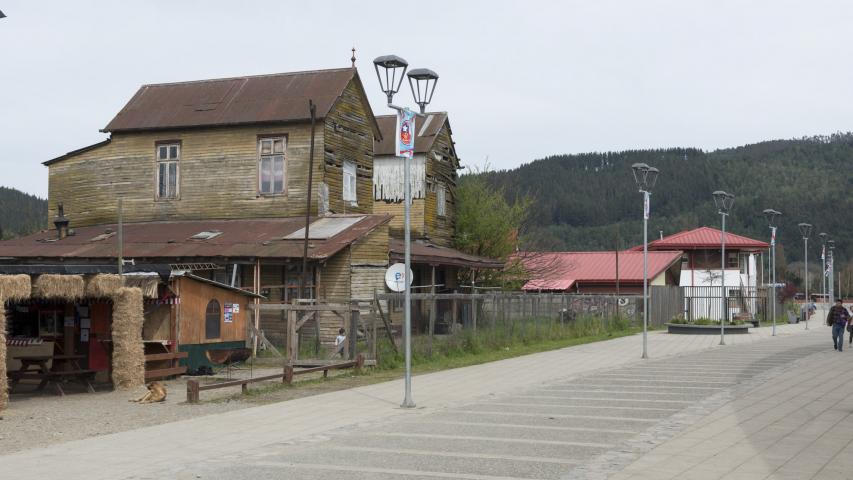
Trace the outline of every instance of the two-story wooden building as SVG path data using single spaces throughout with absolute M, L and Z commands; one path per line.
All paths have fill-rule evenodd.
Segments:
M 123 257 L 144 263 L 174 265 L 231 286 L 247 289 L 274 302 L 311 297 L 329 301 L 372 300 L 374 288 L 383 288 L 384 271 L 388 263 L 388 225 L 391 215 L 373 215 L 374 142 L 382 137 L 356 68 L 345 68 L 142 86 L 102 132 L 110 134 L 106 140 L 44 162 L 49 168 L 49 216 L 54 218 L 62 204 L 69 224 L 65 233 L 47 232 L 0 243 L 1 262 L 23 264 L 113 264 L 118 256 L 118 205 L 121 200 L 123 223 Z M 298 292 L 309 194 L 311 223 L 308 247 L 309 277 L 306 292 Z M 274 342 L 283 342 L 284 329 L 279 314 L 263 317 L 261 327 Z M 331 314 L 320 323 L 323 341 L 331 341 L 342 321 Z M 316 106 L 313 163 L 310 158 L 312 126 L 309 102 Z M 201 341 L 215 349 L 220 339 L 206 338 Z
M 487 269 L 502 268 L 502 262 L 463 253 L 452 248 L 455 230 L 456 190 L 460 165 L 447 112 L 430 112 L 416 120 L 415 150 L 411 165 L 410 181 L 412 196 L 410 219 L 412 242 L 412 266 L 415 286 L 442 285 L 436 290 L 445 291 L 458 289 L 457 274 L 460 269 Z M 404 159 L 394 156 L 396 116 L 377 116 L 381 134 L 375 144 L 373 183 L 374 212 L 393 215 L 390 225 L 390 257 L 392 262 L 402 262 L 404 254 L 403 233 L 404 223 Z

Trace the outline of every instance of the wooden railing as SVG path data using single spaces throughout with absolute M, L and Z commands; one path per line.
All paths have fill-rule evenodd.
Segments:
M 331 370 L 351 368 L 360 369 L 364 366 L 364 359 L 363 355 L 359 354 L 356 359 L 351 361 L 312 366 L 306 368 L 296 369 L 292 364 L 285 365 L 282 373 L 246 379 L 228 381 L 210 384 L 201 385 L 198 380 L 191 379 L 187 381 L 187 403 L 198 403 L 200 391 L 210 390 L 236 386 L 240 386 L 243 394 L 248 393 L 248 385 L 252 383 L 281 379 L 283 383 L 291 385 L 295 376 L 318 372 L 322 371 L 324 377 L 328 377 L 328 371 Z

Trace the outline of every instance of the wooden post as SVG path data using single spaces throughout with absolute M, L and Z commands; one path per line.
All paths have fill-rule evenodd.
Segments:
M 455 296 L 452 300 L 452 314 L 451 316 L 452 320 L 451 331 L 455 326 L 457 322 L 457 300 Z M 456 293 L 455 290 L 454 293 Z
M 293 383 L 294 373 L 294 369 L 292 365 L 285 365 L 284 368 L 283 382 L 289 385 Z
M 255 333 L 252 344 L 252 358 L 255 358 L 257 354 L 258 342 L 258 333 L 260 330 L 259 326 L 261 314 L 259 310 L 254 310 L 253 313 L 252 319 L 255 329 Z M 253 269 L 253 291 L 256 295 L 260 295 L 260 259 L 256 259 Z M 259 298 L 255 297 L 253 301 L 255 305 L 259 305 Z
M 361 353 L 356 356 L 356 364 L 354 368 L 358 371 L 361 371 L 364 365 L 364 357 Z
M 288 312 L 287 319 L 286 350 L 285 355 L 287 363 L 292 365 L 296 362 L 298 351 L 298 341 L 296 325 L 298 317 L 298 311 L 292 310 Z
M 187 403 L 199 403 L 199 381 L 191 379 L 187 381 Z
M 351 302 L 349 318 L 349 333 L 347 337 L 347 342 L 349 345 L 348 358 L 353 359 L 357 354 L 357 340 L 358 328 L 360 317 L 360 313 L 357 302 Z
M 372 331 L 371 352 L 372 358 L 376 363 L 377 366 L 379 362 L 378 353 L 378 341 L 377 326 L 378 306 L 377 310 L 373 312 L 373 315 L 371 315 L 372 327 Z M 375 291 L 374 294 L 374 306 L 377 302 L 375 295 Z
M 431 300 L 429 317 L 428 348 L 428 356 L 432 356 L 433 348 L 433 339 L 437 313 L 437 301 L 435 297 L 436 291 L 436 269 L 434 265 L 431 268 L 431 285 L 430 292 L 433 296 Z

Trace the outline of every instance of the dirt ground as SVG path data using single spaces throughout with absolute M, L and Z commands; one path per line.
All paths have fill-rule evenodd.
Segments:
M 94 394 L 69 386 L 64 397 L 56 396 L 49 387 L 39 394 L 28 393 L 29 386 L 20 386 L 21 393 L 13 393 L 7 410 L 0 412 L 0 451 L 8 453 L 51 444 L 64 442 L 208 415 L 333 391 L 376 382 L 388 379 L 382 374 L 355 374 L 350 370 L 329 372 L 330 378 L 324 381 L 320 373 L 297 377 L 294 386 L 285 386 L 279 381 L 251 383 L 249 395 L 241 395 L 239 386 L 201 392 L 201 402 L 197 404 L 186 404 L 186 377 L 162 382 L 168 390 L 167 400 L 161 403 L 140 405 L 129 401 L 143 395 L 148 390 L 143 386 L 130 391 L 100 390 Z M 264 376 L 281 372 L 281 368 L 253 368 L 244 367 L 230 372 L 222 371 L 211 377 L 195 377 L 203 384 L 230 379 Z

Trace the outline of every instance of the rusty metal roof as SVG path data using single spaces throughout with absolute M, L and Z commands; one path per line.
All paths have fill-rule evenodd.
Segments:
M 303 240 L 283 240 L 285 236 L 304 227 L 304 217 L 251 219 L 174 221 L 130 223 L 124 225 L 124 257 L 129 258 L 151 259 L 232 258 L 302 258 Z M 57 241 L 56 230 L 48 230 L 28 236 L 0 242 L 0 261 L 7 263 L 20 259 L 94 259 L 117 258 L 116 224 L 74 228 L 76 234 Z M 329 239 L 309 240 L 308 257 L 314 260 L 327 259 L 353 242 L 390 221 L 391 215 L 357 215 L 363 219 Z M 218 231 L 223 233 L 208 240 L 195 240 L 190 237 L 204 231 Z
M 426 118 L 418 117 L 415 122 L 416 129 L 415 142 L 415 153 L 426 153 L 431 149 L 442 127 L 447 121 L 447 112 L 426 112 Z M 396 115 L 385 115 L 376 117 L 383 139 L 374 141 L 374 153 L 377 155 L 395 155 L 395 143 Z
M 412 241 L 411 246 L 411 259 L 413 263 L 423 264 L 456 266 L 470 268 L 498 269 L 503 268 L 504 262 L 494 259 L 467 254 L 451 248 L 443 247 L 425 241 Z M 402 262 L 404 258 L 404 242 L 398 238 L 389 240 L 390 258 L 392 262 Z
M 356 69 L 352 68 L 335 69 L 239 77 L 172 83 L 143 85 L 126 105 L 102 131 L 107 132 L 116 132 L 193 127 L 305 121 L 310 120 L 309 98 L 317 105 L 316 118 L 322 118 L 327 115 L 352 79 L 358 77 Z M 373 115 L 365 99 L 368 111 Z

